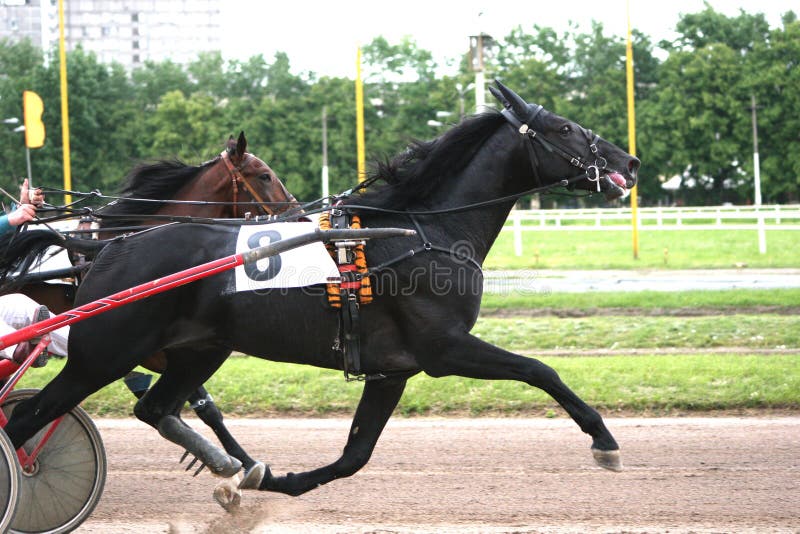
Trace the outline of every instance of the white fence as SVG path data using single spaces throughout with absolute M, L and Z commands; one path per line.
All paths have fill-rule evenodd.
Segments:
M 763 205 L 759 206 L 670 207 L 638 208 L 637 213 L 637 226 L 640 232 L 688 230 L 757 230 L 759 234 L 760 250 L 765 251 L 765 230 L 800 230 L 800 205 Z M 502 230 L 514 232 L 515 253 L 522 256 L 522 231 L 600 231 L 632 229 L 631 208 L 593 208 L 589 209 L 525 210 L 513 210 Z

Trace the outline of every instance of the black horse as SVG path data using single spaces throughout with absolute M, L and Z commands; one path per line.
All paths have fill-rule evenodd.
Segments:
M 350 476 L 366 464 L 387 421 L 403 393 L 408 378 L 422 371 L 433 377 L 451 375 L 494 380 L 517 380 L 544 390 L 558 402 L 592 440 L 591 450 L 598 465 L 611 470 L 621 470 L 619 447 L 599 415 L 564 384 L 553 369 L 540 362 L 488 344 L 469 333 L 477 319 L 481 297 L 481 266 L 518 195 L 560 184 L 604 193 L 609 198 L 618 197 L 635 184 L 640 161 L 580 125 L 525 101 L 500 83 L 491 91 L 506 107 L 501 113 L 491 110 L 469 117 L 434 141 L 414 143 L 408 150 L 376 170 L 387 183 L 351 197 L 341 208 L 360 215 L 363 227 L 402 227 L 417 230 L 418 235 L 370 242 L 366 258 L 374 273 L 374 302 L 360 310 L 360 366 L 367 379 L 342 456 L 331 464 L 308 472 L 275 476 L 267 469 L 259 489 L 298 495 L 338 478 Z M 39 394 L 17 407 L 5 430 L 17 448 L 51 420 L 78 404 L 87 396 L 131 371 L 144 355 L 163 349 L 170 365 L 135 408 L 136 415 L 167 438 L 192 452 L 215 472 L 227 477 L 237 471 L 240 464 L 179 420 L 179 412 L 189 395 L 213 374 L 233 350 L 271 360 L 343 369 L 338 313 L 325 305 L 323 294 L 306 288 L 275 291 L 234 291 L 232 272 L 225 272 L 72 325 L 68 364 Z M 238 227 L 189 224 L 177 225 L 111 243 L 101 251 L 79 289 L 78 304 L 232 253 Z
M 291 208 L 298 208 L 299 204 L 272 169 L 261 159 L 247 151 L 247 140 L 243 130 L 235 140 L 232 135 L 220 155 L 198 166 L 166 160 L 136 166 L 125 178 L 120 198 L 94 212 L 98 216 L 100 236 L 112 237 L 150 225 L 189 218 L 217 219 L 242 217 L 248 211 L 261 215 L 276 215 Z M 19 233 L 10 232 L 0 236 L 0 273 L 7 274 L 17 269 L 24 273 L 54 247 L 63 244 L 60 236 L 48 232 L 43 236 L 38 230 Z M 255 485 L 263 475 L 263 465 L 247 455 L 225 426 L 222 415 L 210 394 L 202 386 L 189 397 L 188 402 L 197 415 L 213 430 L 227 452 L 243 463 L 247 481 Z M 61 313 L 74 307 L 75 285 L 43 282 L 27 283 L 25 276 L 18 276 L 1 285 L 2 292 L 23 292 L 55 313 Z M 142 397 L 150 383 L 150 375 L 134 372 L 125 377 L 125 383 L 135 396 Z M 157 352 L 141 362 L 142 367 L 161 373 L 167 364 L 162 352 Z M 90 243 L 88 255 L 94 256 L 96 246 Z M 71 260 L 74 265 L 77 259 L 73 256 Z

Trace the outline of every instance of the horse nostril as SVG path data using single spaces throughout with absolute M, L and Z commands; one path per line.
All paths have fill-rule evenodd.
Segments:
M 635 178 L 637 175 L 638 170 L 640 166 L 640 162 L 637 158 L 633 158 L 629 161 L 628 166 L 628 171 L 631 176 Z

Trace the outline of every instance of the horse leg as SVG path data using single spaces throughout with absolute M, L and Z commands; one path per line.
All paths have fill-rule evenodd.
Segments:
M 253 489 L 257 488 L 265 473 L 265 465 L 251 458 L 231 434 L 223 422 L 223 416 L 212 397 L 203 386 L 201 386 L 191 394 L 188 401 L 196 414 L 215 434 L 227 453 L 240 461 L 245 471 L 244 477 L 238 486 L 243 489 Z
M 202 385 L 189 396 L 188 401 L 195 413 L 216 435 L 228 454 L 241 461 L 246 473 L 253 477 L 252 488 L 254 489 L 263 476 L 263 469 L 258 469 L 251 475 L 251 469 L 261 463 L 252 459 L 230 433 L 223 422 L 223 415 L 214 402 L 212 397 Z M 133 371 L 125 377 L 124 381 L 129 390 L 139 399 L 147 392 L 153 375 Z
M 4 429 L 16 449 L 20 447 L 46 425 L 75 407 L 88 396 L 122 376 L 124 372 L 114 375 L 110 374 L 97 375 L 89 372 L 69 359 L 64 367 L 42 390 L 32 397 L 19 403 L 15 408 Z
M 237 484 L 244 489 L 255 489 L 263 477 L 265 470 L 264 464 L 253 460 L 230 433 L 224 424 L 222 414 L 205 388 L 201 386 L 190 395 L 188 402 L 195 413 L 216 435 L 228 454 L 241 461 L 245 471 L 244 479 Z M 133 371 L 125 377 L 124 381 L 129 390 L 140 400 L 147 393 L 153 375 Z
M 181 409 L 190 395 L 194 391 L 214 373 L 231 352 L 227 349 L 216 347 L 201 349 L 169 349 L 169 364 L 158 380 L 137 403 L 134 408 L 135 415 L 141 420 L 157 429 L 164 438 L 177 444 L 201 461 L 201 466 L 208 466 L 213 473 L 225 477 L 233 476 L 241 469 L 241 461 L 231 457 L 182 421 L 179 415 Z
M 281 477 L 276 477 L 268 470 L 258 489 L 284 493 L 293 496 L 297 496 L 333 480 L 353 475 L 367 463 L 385 425 L 403 393 L 407 378 L 394 377 L 365 382 L 364 389 L 351 426 L 346 446 L 340 458 L 331 464 L 315 470 L 301 473 L 290 473 Z
M 543 390 L 559 403 L 584 432 L 592 437 L 592 452 L 595 460 L 600 467 L 619 472 L 622 468 L 618 444 L 606 427 L 600 414 L 588 405 L 563 383 L 554 369 L 535 359 L 515 354 L 489 344 L 467 333 L 460 334 L 448 337 L 435 346 L 436 352 L 429 353 L 429 357 L 424 359 L 420 358 L 422 367 L 427 374 L 436 377 L 455 375 L 473 378 L 497 380 L 518 380 Z

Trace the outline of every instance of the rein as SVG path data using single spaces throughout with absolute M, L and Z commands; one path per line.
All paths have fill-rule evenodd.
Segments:
M 503 117 L 514 126 L 520 134 L 525 136 L 530 142 L 526 146 L 534 177 L 537 183 L 536 187 L 517 193 L 485 201 L 455 207 L 436 210 L 396 210 L 351 204 L 340 205 L 339 210 L 353 209 L 408 216 L 415 227 L 417 235 L 421 238 L 422 244 L 396 257 L 368 269 L 369 275 L 423 252 L 434 251 L 453 255 L 453 250 L 433 244 L 427 237 L 416 216 L 457 213 L 513 201 L 530 194 L 545 193 L 556 187 L 567 187 L 579 181 L 587 179 L 597 183 L 597 190 L 600 191 L 600 172 L 606 168 L 607 160 L 599 154 L 597 144 L 599 136 L 589 131 L 589 149 L 595 156 L 595 162 L 590 165 L 555 142 L 538 133 L 529 125 L 542 110 L 544 106 L 539 106 L 532 110 L 525 121 L 520 120 L 514 112 L 507 109 L 502 110 Z M 583 169 L 583 173 L 546 186 L 541 185 L 538 170 L 538 162 L 533 145 L 537 140 L 546 149 L 563 157 L 572 165 Z M 482 266 L 473 258 L 462 254 L 457 256 L 459 260 L 471 263 L 478 271 L 482 271 Z
M 599 192 L 601 171 L 607 169 L 607 160 L 600 154 L 597 146 L 598 136 L 590 131 L 589 148 L 596 160 L 591 164 L 576 156 L 556 142 L 547 138 L 528 125 L 542 110 L 543 106 L 537 106 L 523 122 L 513 111 L 504 108 L 501 112 L 505 119 L 531 142 L 526 145 L 537 186 L 520 192 L 489 200 L 447 208 L 432 210 L 402 210 L 355 204 L 341 204 L 340 209 L 368 211 L 379 213 L 413 216 L 436 215 L 458 213 L 518 200 L 521 197 L 533 194 L 545 194 L 556 188 L 569 186 L 582 180 L 596 181 Z M 234 189 L 234 202 L 194 201 L 141 199 L 104 195 L 97 190 L 87 193 L 57 189 L 48 189 L 48 191 L 116 200 L 199 205 L 234 205 L 234 216 L 240 205 L 257 205 L 270 215 L 268 220 L 260 222 L 281 222 L 296 218 L 299 214 L 310 215 L 328 210 L 324 204 L 326 200 L 333 204 L 349 197 L 354 193 L 374 183 L 379 177 L 373 177 L 338 195 L 312 201 L 278 215 L 274 215 L 265 202 L 253 189 L 235 165 L 230 160 L 227 151 L 223 151 L 220 156 L 228 169 Z M 540 143 L 544 148 L 559 155 L 585 172 L 549 185 L 542 185 L 538 175 L 538 161 L 533 146 L 536 142 Z M 147 218 L 162 219 L 171 222 L 199 222 L 218 224 L 226 224 L 225 220 L 182 216 L 161 216 L 151 213 Z M 238 185 L 240 181 L 257 201 L 254 202 L 237 202 Z M 92 208 L 85 207 L 73 212 L 82 215 L 113 218 L 114 216 L 96 214 Z M 75 214 L 41 219 L 42 223 L 69 218 Z M 130 219 L 133 215 L 121 216 Z

